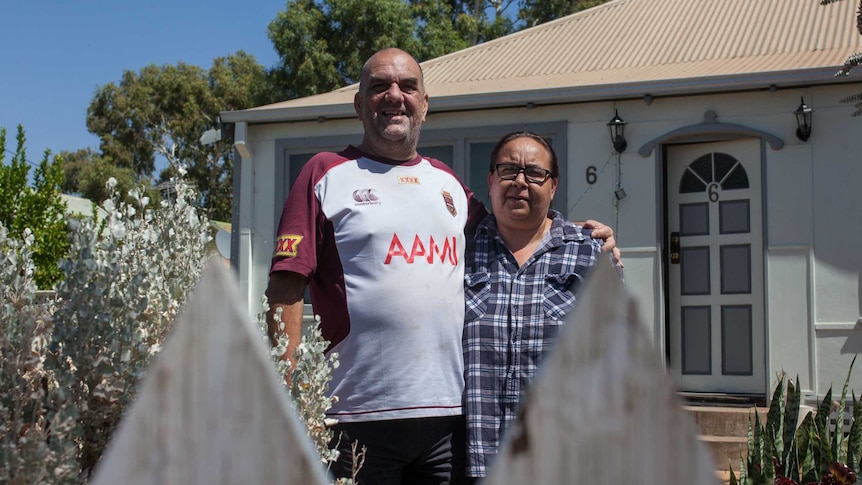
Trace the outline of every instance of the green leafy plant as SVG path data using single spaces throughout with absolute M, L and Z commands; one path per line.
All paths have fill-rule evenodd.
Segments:
M 8 165 L 4 161 L 6 150 L 6 128 L 0 128 L 0 223 L 6 227 L 11 237 L 22 240 L 25 230 L 29 231 L 32 242 L 30 246 L 31 257 L 35 265 L 34 281 L 39 289 L 51 289 L 54 284 L 63 277 L 57 261 L 66 256 L 69 247 L 66 225 L 64 218 L 65 204 L 60 197 L 60 189 L 63 183 L 62 160 L 56 159 L 50 160 L 50 152 L 46 151 L 41 161 L 36 167 L 33 174 L 32 187 L 29 182 L 30 167 L 25 148 L 26 138 L 23 127 L 19 125 L 17 129 L 16 148 Z
M 833 403 L 831 386 L 815 411 L 809 412 L 797 427 L 801 398 L 798 376 L 795 383 L 781 376 L 772 396 L 765 424 L 761 422 L 759 414 L 755 412 L 753 420 L 749 420 L 748 444 L 747 458 L 741 460 L 739 479 L 730 468 L 730 484 L 757 485 L 775 484 L 780 485 L 820 484 L 825 485 L 856 485 L 862 451 L 862 405 L 852 392 L 853 411 L 850 431 L 846 436 L 843 430 L 844 410 L 852 369 L 855 362 L 855 356 L 849 370 L 837 406 Z M 834 406 L 836 415 L 836 425 L 834 431 L 830 427 L 829 418 Z

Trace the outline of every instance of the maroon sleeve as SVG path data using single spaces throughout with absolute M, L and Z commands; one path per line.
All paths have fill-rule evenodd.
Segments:
M 315 193 L 315 186 L 330 167 L 345 160 L 344 156 L 328 152 L 323 152 L 315 155 L 304 165 L 293 184 L 284 205 L 276 234 L 270 272 L 281 271 L 290 271 L 309 277 L 317 270 L 317 249 L 321 242 L 325 217 L 321 210 L 320 202 Z

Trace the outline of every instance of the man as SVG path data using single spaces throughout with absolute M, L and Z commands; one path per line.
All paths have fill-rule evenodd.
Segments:
M 466 303 L 464 337 L 467 435 L 467 476 L 474 478 L 485 478 L 488 465 L 498 451 L 501 435 L 514 421 L 527 385 L 533 378 L 546 352 L 551 349 L 567 312 L 575 303 L 575 295 L 600 253 L 600 243 L 589 236 L 591 231 L 567 221 L 559 212 L 549 209 L 557 188 L 558 165 L 555 153 L 541 136 L 527 131 L 505 135 L 492 150 L 490 169 L 487 177 L 493 214 L 485 218 L 468 241 L 465 268 L 465 293 Z
M 361 145 L 336 153 L 318 153 L 304 166 L 288 196 L 280 222 L 267 293 L 271 307 L 269 325 L 271 341 L 280 333 L 271 316 L 280 309 L 290 344 L 285 355 L 292 356 L 301 335 L 302 296 L 309 283 L 315 312 L 320 316 L 323 336 L 332 343 L 328 351 L 339 352 L 340 366 L 334 371 L 330 389 L 339 399 L 327 414 L 339 422 L 332 428 L 340 442 L 341 459 L 331 467 L 336 477 L 351 477 L 350 445 L 355 439 L 368 448 L 357 481 L 367 484 L 443 484 L 463 475 L 465 424 L 462 411 L 463 361 L 462 357 L 464 229 L 475 226 L 486 214 L 483 206 L 444 163 L 417 155 L 416 146 L 429 104 L 419 63 L 406 52 L 390 48 L 375 53 L 364 65 L 354 105 L 365 131 Z

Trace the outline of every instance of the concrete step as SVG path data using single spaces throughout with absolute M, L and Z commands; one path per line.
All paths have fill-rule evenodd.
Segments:
M 731 468 L 738 474 L 740 462 L 740 458 L 744 459 L 747 455 L 747 437 L 705 436 L 699 436 L 699 439 L 707 445 L 711 452 L 717 469 L 725 471 Z
M 753 419 L 754 412 L 759 413 L 761 421 L 765 421 L 768 410 L 766 407 L 744 406 L 687 405 L 683 407 L 691 415 L 699 431 L 699 439 L 706 444 L 712 454 L 716 467 L 716 474 L 723 483 L 729 482 L 729 469 L 732 468 L 735 474 L 739 477 L 740 458 L 747 457 L 747 436 L 749 419 Z
M 726 470 L 717 470 L 716 472 L 716 476 L 719 480 L 721 483 L 725 483 L 726 484 L 730 482 L 730 472 Z M 734 472 L 738 482 L 739 478 L 739 474 L 735 472 Z
M 763 402 L 750 401 L 746 403 L 743 398 L 720 396 L 689 395 L 684 397 L 688 403 L 684 408 L 692 417 L 699 431 L 699 439 L 707 445 L 711 452 L 716 465 L 716 476 L 724 483 L 729 483 L 730 467 L 739 478 L 740 458 L 747 458 L 747 437 L 749 420 L 753 419 L 755 411 L 759 414 L 761 422 L 765 424 L 768 408 Z M 799 423 L 813 407 L 803 405 L 800 410 Z
M 744 407 L 698 406 L 685 406 L 684 408 L 691 414 L 696 425 L 700 431 L 700 435 L 726 437 L 747 437 L 749 419 L 753 419 L 755 408 L 760 415 L 761 422 L 765 421 L 768 410 L 764 408 Z

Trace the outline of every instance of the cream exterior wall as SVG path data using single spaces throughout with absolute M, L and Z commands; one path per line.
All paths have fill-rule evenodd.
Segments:
M 765 269 L 767 389 L 772 390 L 778 371 L 798 376 L 804 393 L 822 395 L 831 384 L 839 391 L 854 353 L 862 350 L 862 331 L 858 330 L 862 311 L 862 201 L 857 192 L 862 182 L 862 119 L 849 117 L 853 107 L 838 102 L 842 97 L 862 91 L 862 83 L 807 88 L 653 99 L 649 105 L 643 99 L 436 114 L 432 95 L 430 116 L 422 131 L 528 123 L 567 122 L 568 158 L 559 162 L 568 164 L 568 216 L 573 220 L 596 219 L 613 226 L 624 257 L 627 288 L 638 298 L 640 313 L 658 348 L 664 353 L 663 222 L 664 176 L 660 146 L 646 158 L 637 151 L 643 145 L 678 128 L 701 123 L 707 110 L 715 111 L 719 122 L 734 123 L 769 133 L 783 140 L 786 145 L 777 150 L 762 142 Z M 275 204 L 276 140 L 349 135 L 361 138 L 361 123 L 354 119 L 322 122 L 302 122 L 248 126 L 248 141 L 253 153 L 252 160 L 243 160 L 241 170 L 239 275 L 252 313 L 257 313 L 266 282 L 279 204 Z M 627 122 L 628 149 L 618 159 L 609 140 L 606 124 L 616 109 Z M 814 110 L 813 133 L 808 143 L 797 141 L 794 112 L 801 95 Z M 618 172 L 626 195 L 616 212 L 613 204 Z M 592 186 L 585 184 L 586 167 L 596 166 L 598 178 Z M 862 388 L 862 373 L 850 381 L 856 389 Z

